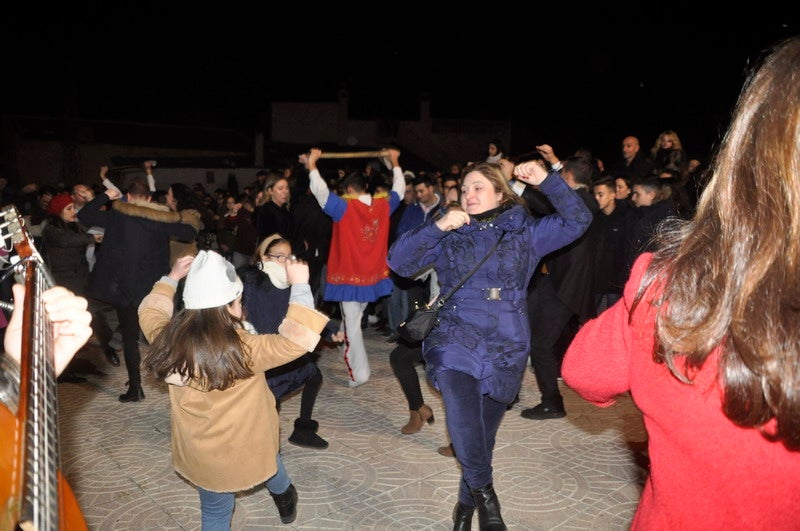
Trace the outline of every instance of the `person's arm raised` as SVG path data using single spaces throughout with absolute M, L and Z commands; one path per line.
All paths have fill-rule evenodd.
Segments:
M 299 156 L 299 161 L 308 169 L 309 173 L 310 189 L 312 193 L 317 200 L 321 208 L 324 208 L 327 203 L 330 193 L 328 188 L 318 169 L 316 164 L 323 152 L 317 148 L 311 148 L 308 154 L 303 154 Z

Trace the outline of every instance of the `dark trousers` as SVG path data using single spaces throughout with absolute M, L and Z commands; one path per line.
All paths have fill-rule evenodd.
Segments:
M 462 469 L 462 477 L 459 493 L 459 502 L 472 507 L 474 503 L 469 489 L 481 488 L 492 482 L 492 455 L 498 429 L 506 408 L 506 404 L 500 403 L 481 393 L 480 381 L 468 374 L 457 371 L 450 370 L 439 373 L 437 380 L 446 409 L 446 422 L 455 453 Z
M 137 311 L 139 303 L 138 301 L 124 305 L 116 305 L 114 306 L 118 316 L 123 343 L 124 357 L 128 375 L 128 381 L 129 389 L 137 389 L 141 387 L 141 380 L 140 367 L 141 357 L 138 343 L 140 330 Z
M 530 355 L 531 363 L 542 398 L 542 403 L 550 406 L 563 407 L 563 399 L 558 388 L 557 380 L 560 374 L 560 363 L 555 351 L 558 340 L 574 312 L 560 300 L 551 281 L 548 276 L 537 277 L 537 284 L 531 291 L 528 297 L 529 320 L 531 329 L 531 340 Z
M 314 406 L 323 380 L 322 375 L 310 352 L 299 358 L 289 363 L 270 370 L 265 373 L 268 385 L 278 401 L 287 395 L 303 387 L 299 418 L 306 420 L 311 420 Z
M 112 306 L 93 298 L 87 297 L 88 305 L 88 310 L 92 315 L 92 327 L 93 333 L 102 349 L 106 349 L 113 336 L 113 331 L 110 327 L 106 314 L 112 310 Z
M 416 411 L 424 404 L 418 374 L 414 365 L 423 362 L 422 350 L 420 342 L 413 345 L 405 342 L 401 339 L 395 348 L 390 354 L 390 364 L 396 377 L 407 400 L 409 406 L 409 410 Z

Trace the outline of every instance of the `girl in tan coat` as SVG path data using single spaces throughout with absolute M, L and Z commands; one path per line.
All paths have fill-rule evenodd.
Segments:
M 278 508 L 283 523 L 295 520 L 297 494 L 282 464 L 279 453 L 279 425 L 274 396 L 264 382 L 263 371 L 286 363 L 314 349 L 328 317 L 314 310 L 308 279 L 308 265 L 296 260 L 287 261 L 287 276 L 292 289 L 289 308 L 277 334 L 254 335 L 245 330 L 242 320 L 242 284 L 232 265 L 214 251 L 201 251 L 196 257 L 186 256 L 178 259 L 169 274 L 156 283 L 139 308 L 140 325 L 151 346 L 144 358 L 145 367 L 170 384 L 173 467 L 177 472 L 197 486 L 200 497 L 203 529 L 229 529 L 236 493 L 265 482 Z M 186 276 L 183 297 L 185 308 L 173 317 L 173 299 L 178 281 Z

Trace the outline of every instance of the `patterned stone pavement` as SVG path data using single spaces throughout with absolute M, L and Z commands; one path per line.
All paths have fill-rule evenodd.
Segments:
M 283 528 L 310 530 L 374 529 L 379 530 L 442 530 L 452 528 L 451 513 L 457 498 L 459 471 L 456 460 L 440 456 L 435 449 L 447 443 L 442 401 L 432 386 L 422 385 L 426 403 L 433 408 L 436 420 L 416 435 L 402 435 L 399 430 L 408 419 L 407 404 L 387 362 L 392 346 L 371 327 L 364 332 L 372 370 L 372 380 L 356 389 L 347 388 L 343 363 L 336 349 L 320 347 L 319 365 L 325 378 L 313 416 L 320 424 L 319 434 L 331 443 L 327 450 L 303 449 L 287 442 L 300 407 L 299 394 L 285 400 L 280 414 L 283 459 L 299 494 L 298 516 L 294 524 L 282 525 L 266 488 L 257 488 L 237 496 L 232 526 L 233 530 Z M 628 396 L 609 409 L 594 408 L 561 383 L 568 415 L 565 419 L 537 421 L 522 419 L 520 410 L 538 403 L 538 391 L 531 371 L 526 372 L 519 403 L 507 413 L 500 428 L 494 457 L 495 485 L 510 530 L 607 530 L 628 528 L 637 504 L 644 476 L 628 444 L 646 440 L 640 414 Z M 125 389 L 126 369 L 108 365 L 97 347 L 88 346 L 73 364 L 89 381 L 82 384 L 59 383 L 62 468 L 77 497 L 91 530 L 200 530 L 199 498 L 194 488 L 173 471 L 170 464 L 169 404 L 166 385 L 144 376 L 145 401 L 123 405 L 116 398 Z M 424 383 L 424 368 L 417 369 Z

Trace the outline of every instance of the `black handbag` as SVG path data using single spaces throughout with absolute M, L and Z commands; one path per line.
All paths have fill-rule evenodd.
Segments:
M 399 325 L 397 332 L 400 337 L 409 342 L 418 342 L 423 340 L 438 323 L 438 312 L 441 307 L 435 302 L 433 307 L 426 306 L 413 309 L 405 321 Z
M 432 329 L 439 324 L 438 315 L 439 311 L 452 296 L 480 267 L 491 255 L 505 235 L 505 231 L 486 255 L 473 268 L 445 297 L 437 299 L 432 305 L 414 308 L 404 322 L 400 324 L 397 330 L 399 336 L 407 342 L 419 342 L 425 339 Z

